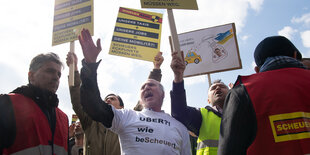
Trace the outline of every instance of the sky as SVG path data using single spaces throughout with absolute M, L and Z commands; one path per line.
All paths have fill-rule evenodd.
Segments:
M 177 31 L 178 33 L 182 33 L 205 28 L 231 23 L 235 23 L 239 50 L 242 65 L 242 69 L 215 73 L 210 75 L 212 81 L 220 78 L 225 84 L 234 83 L 238 75 L 248 75 L 253 74 L 255 65 L 253 57 L 253 53 L 256 46 L 260 41 L 269 36 L 280 35 L 285 36 L 291 40 L 303 55 L 303 57 L 310 57 L 310 0 L 259 0 L 197 0 L 199 10 L 173 10 Z M 28 84 L 28 79 L 27 75 L 31 59 L 39 53 L 54 52 L 58 54 L 65 64 L 66 55 L 69 50 L 70 44 L 66 43 L 52 47 L 52 36 L 54 9 L 54 1 L 50 0 L 1 0 L 0 11 L 1 22 L 0 27 L 0 70 L 1 74 L 0 79 L 1 83 L 0 94 L 8 93 L 20 86 Z M 163 20 L 161 42 L 161 50 L 165 59 L 162 65 L 162 83 L 165 89 L 165 97 L 162 109 L 166 112 L 170 114 L 170 90 L 172 89 L 173 73 L 170 67 L 171 57 L 170 47 L 168 39 L 170 32 L 167 16 L 167 11 L 164 9 L 142 9 L 139 0 L 94 0 L 94 34 L 93 39 L 101 38 L 102 50 L 97 59 L 103 59 L 98 69 L 98 83 L 102 97 L 110 93 L 115 93 L 120 95 L 124 101 L 125 107 L 132 109 L 136 104 L 139 99 L 139 92 L 140 88 L 147 78 L 153 67 L 153 63 L 151 62 L 110 55 L 108 53 L 119 7 L 124 7 L 154 12 L 163 13 Z M 185 78 L 185 88 L 187 96 L 187 105 L 198 108 L 208 106 L 208 78 L 206 74 L 198 76 Z M 63 69 L 58 91 L 56 92 L 60 101 L 59 106 L 68 116 L 70 120 L 73 113 L 69 94 L 68 79 L 68 66 Z M 80 61 L 83 56 L 78 40 L 75 43 L 75 51 Z M 77 64 L 81 69 L 81 61 Z

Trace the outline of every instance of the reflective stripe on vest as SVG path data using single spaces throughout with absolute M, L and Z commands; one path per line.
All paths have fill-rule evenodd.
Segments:
M 59 108 L 55 108 L 56 119 L 56 123 L 54 137 L 52 137 L 52 133 L 47 118 L 38 105 L 31 99 L 22 95 L 18 94 L 9 94 L 14 110 L 15 119 L 16 127 L 16 137 L 14 142 L 12 146 L 3 150 L 4 155 L 17 153 L 18 154 L 33 154 L 33 152 L 39 152 L 34 154 L 42 154 L 52 155 L 52 143 L 54 144 L 53 151 L 55 155 L 67 154 L 68 144 L 68 119 L 65 113 L 63 113 Z M 54 139 L 54 141 L 51 140 Z
M 197 148 L 214 147 L 218 147 L 218 140 L 205 140 L 201 142 L 200 141 L 197 145 Z
M 221 118 L 212 112 L 204 108 L 200 108 L 201 113 L 202 117 L 202 123 L 200 128 L 199 135 L 197 142 L 197 155 L 216 155 L 217 153 L 218 142 L 220 129 Z

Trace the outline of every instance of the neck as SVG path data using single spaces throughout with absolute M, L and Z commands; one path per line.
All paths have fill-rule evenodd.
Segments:
M 211 107 L 213 108 L 213 109 L 221 113 L 222 113 L 222 107 L 221 107 L 217 105 Z
M 159 112 L 163 111 L 161 109 L 161 108 L 147 107 L 144 108 L 148 109 L 152 111 Z

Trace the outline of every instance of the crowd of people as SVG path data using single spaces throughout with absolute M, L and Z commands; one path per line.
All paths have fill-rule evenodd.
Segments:
M 11 154 L 34 155 L 60 155 L 64 154 L 75 155 L 117 155 L 124 154 L 135 155 L 139 154 L 160 155 L 188 155 L 192 154 L 203 155 L 212 155 L 271 154 L 295 154 L 299 155 L 310 154 L 310 96 L 307 91 L 310 87 L 310 58 L 303 58 L 299 50 L 286 38 L 282 36 L 271 36 L 266 38 L 259 43 L 254 51 L 255 69 L 256 73 L 248 76 L 239 76 L 234 84 L 229 87 L 220 80 L 215 80 L 208 89 L 208 106 L 199 108 L 187 106 L 183 75 L 185 66 L 183 54 L 178 54 L 179 50 L 172 52 L 171 68 L 174 74 L 173 86 L 170 92 L 171 102 L 171 115 L 164 112 L 162 106 L 165 95 L 164 86 L 160 83 L 162 75 L 160 67 L 164 60 L 161 51 L 154 58 L 154 68 L 140 89 L 140 98 L 134 109 L 125 108 L 125 102 L 118 94 L 108 94 L 102 99 L 97 81 L 97 69 L 101 62 L 97 60 L 101 49 L 100 38 L 95 44 L 88 30 L 84 28 L 78 38 L 83 52 L 82 67 L 79 72 L 77 56 L 71 52 L 67 53 L 66 64 L 74 66 L 74 85 L 69 87 L 72 106 L 80 121 L 69 125 L 67 114 L 58 108 L 58 98 L 56 92 L 58 88 L 63 64 L 56 53 L 40 54 L 33 58 L 29 67 L 28 78 L 29 84 L 19 87 L 7 94 L 0 95 L 0 154 L 7 155 Z

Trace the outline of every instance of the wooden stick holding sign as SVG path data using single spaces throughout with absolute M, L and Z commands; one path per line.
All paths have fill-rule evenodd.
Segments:
M 206 74 L 208 75 L 208 79 L 209 87 L 211 87 L 211 78 L 210 73 Z
M 180 52 L 180 46 L 177 32 L 176 27 L 175 21 L 174 18 L 172 9 L 167 9 L 169 24 L 171 33 L 171 37 L 172 43 L 171 41 L 172 49 L 173 51 L 171 52 L 176 51 Z
M 69 86 L 74 86 L 74 75 L 75 70 L 74 66 L 75 68 L 74 63 L 72 60 L 72 62 L 69 66 Z M 70 52 L 74 53 L 75 52 L 75 48 L 74 45 L 75 47 L 74 41 L 71 41 L 70 44 Z
M 165 8 L 167 9 L 169 24 L 171 33 L 172 43 L 172 47 L 173 51 L 177 51 L 179 52 L 178 55 L 181 56 L 180 47 L 180 45 L 177 32 L 173 14 L 172 9 L 183 9 L 198 10 L 198 6 L 196 0 L 182 0 L 164 1 L 158 2 L 158 0 L 140 0 L 142 9 L 143 8 Z

